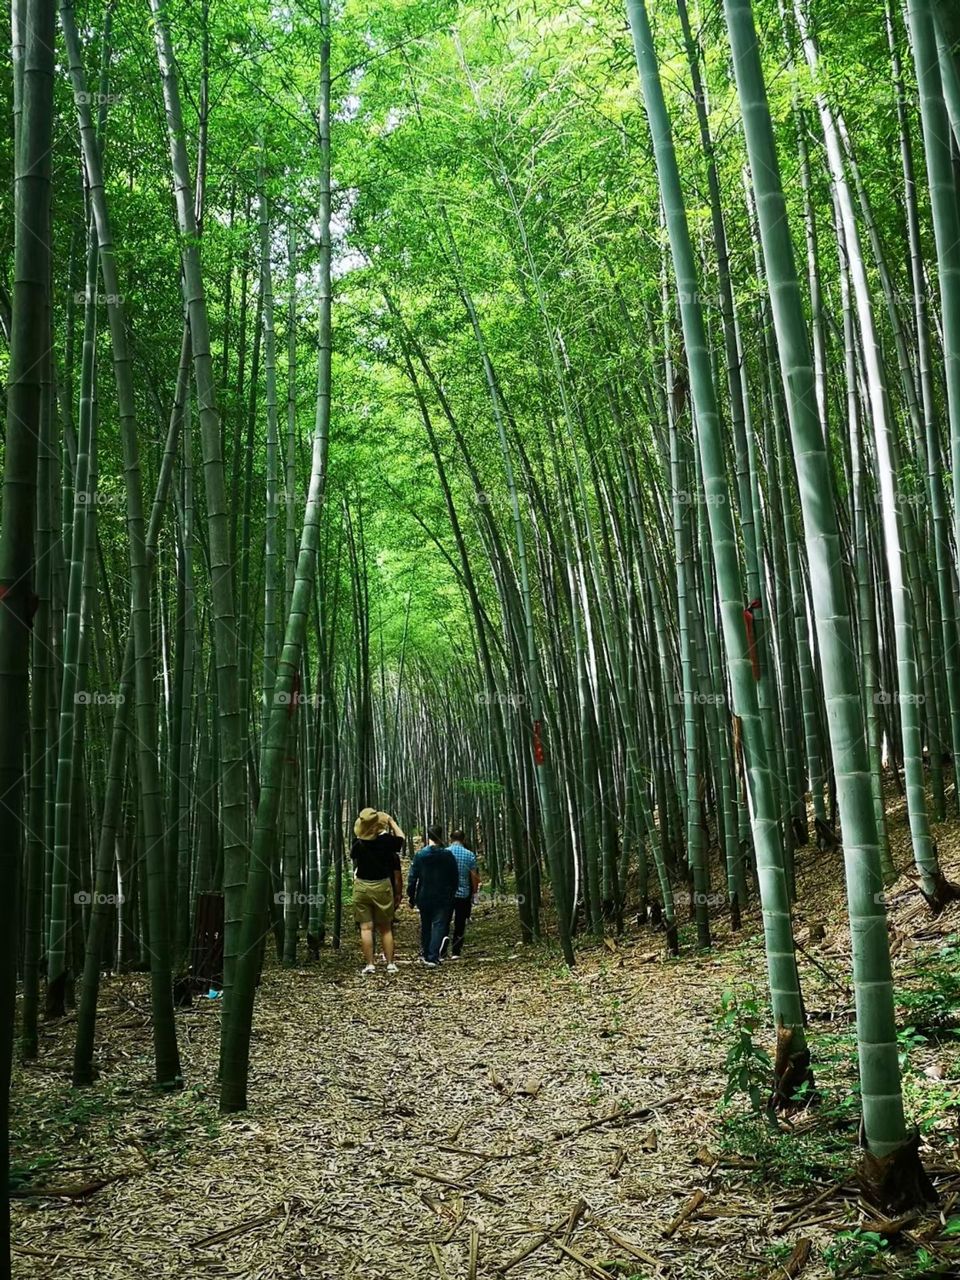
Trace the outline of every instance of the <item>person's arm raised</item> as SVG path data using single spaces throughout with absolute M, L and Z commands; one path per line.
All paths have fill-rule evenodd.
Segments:
M 392 816 L 388 815 L 387 814 L 391 832 L 402 840 L 406 839 L 404 832 L 396 821 Z

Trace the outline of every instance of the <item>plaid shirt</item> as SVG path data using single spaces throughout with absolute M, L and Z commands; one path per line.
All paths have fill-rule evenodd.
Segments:
M 477 871 L 477 859 L 475 854 L 459 842 L 454 842 L 448 846 L 457 863 L 459 874 L 459 881 L 456 898 L 463 899 L 471 896 L 471 890 L 470 871 Z

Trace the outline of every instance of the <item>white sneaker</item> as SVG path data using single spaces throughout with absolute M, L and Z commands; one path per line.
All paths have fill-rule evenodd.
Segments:
M 392 962 L 387 965 L 386 972 L 392 974 L 398 973 L 398 967 Z
M 376 970 L 374 964 L 369 964 L 363 968 L 362 973 L 365 975 L 375 974 Z
M 452 960 L 457 961 L 462 957 L 456 953 L 452 953 L 450 957 L 448 957 Z
M 437 962 L 424 959 L 420 962 L 426 967 L 437 967 Z

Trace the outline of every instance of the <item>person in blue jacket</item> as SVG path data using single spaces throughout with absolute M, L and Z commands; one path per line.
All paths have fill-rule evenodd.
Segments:
M 407 894 L 411 907 L 416 906 L 420 913 L 422 954 L 423 962 L 430 967 L 436 967 L 440 961 L 459 881 L 459 870 L 456 858 L 444 844 L 443 831 L 439 826 L 431 826 L 427 832 L 427 843 L 417 852 L 412 861 L 408 877 Z

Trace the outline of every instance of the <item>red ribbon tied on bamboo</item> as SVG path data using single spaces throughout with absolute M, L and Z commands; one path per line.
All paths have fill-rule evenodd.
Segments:
M 743 611 L 743 615 L 746 637 L 748 655 L 750 659 L 754 680 L 759 682 L 761 675 L 759 656 L 755 627 L 755 612 L 761 608 L 761 602 L 759 598 L 752 601 Z
M 545 753 L 542 740 L 542 721 L 538 719 L 533 722 L 533 751 L 535 764 L 539 766 L 545 763 Z
M 33 621 L 39 607 L 40 601 L 39 596 L 30 590 L 27 594 L 27 622 L 32 627 Z M 14 590 L 13 586 L 6 584 L 0 584 L 0 600 L 4 599 Z

